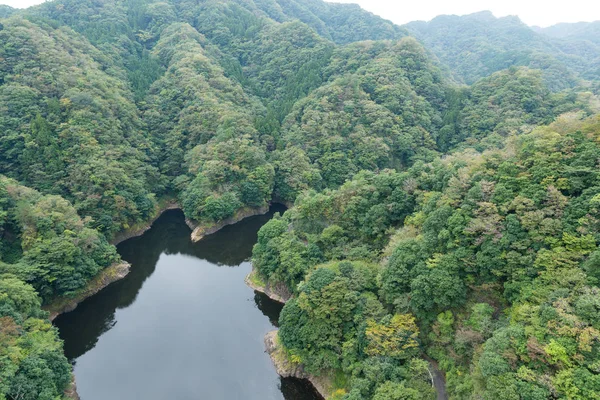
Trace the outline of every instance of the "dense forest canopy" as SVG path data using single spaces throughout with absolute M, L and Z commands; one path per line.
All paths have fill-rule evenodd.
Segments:
M 41 309 L 57 298 L 75 296 L 104 269 L 120 261 L 111 239 L 149 222 L 166 202 L 178 202 L 191 222 L 209 225 L 281 202 L 292 208 L 262 228 L 252 255 L 255 271 L 264 282 L 285 286 L 293 296 L 281 314 L 279 339 L 287 356 L 315 375 L 334 376 L 337 387 L 331 398 L 349 400 L 434 399 L 426 358 L 436 360 L 446 377 L 450 399 L 584 399 L 600 397 L 599 249 L 600 63 L 598 23 L 562 24 L 545 29 L 528 27 L 515 17 L 496 18 L 488 12 L 464 16 L 444 16 L 399 27 L 354 5 L 302 0 L 53 0 L 22 11 L 0 5 L 0 399 L 60 399 L 72 377 L 56 332 Z

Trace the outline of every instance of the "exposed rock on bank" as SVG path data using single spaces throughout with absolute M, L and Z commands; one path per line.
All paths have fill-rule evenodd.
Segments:
M 191 239 L 193 242 L 197 242 L 201 240 L 206 236 L 214 233 L 226 226 L 238 223 L 244 219 L 252 216 L 263 215 L 269 211 L 269 205 L 258 208 L 243 208 L 237 211 L 234 216 L 218 222 L 202 223 L 192 220 L 186 219 L 186 223 L 193 231 L 191 235 Z
M 280 303 L 286 303 L 292 296 L 292 295 L 286 285 L 283 283 L 274 284 L 266 283 L 259 277 L 257 271 L 253 269 L 246 277 L 245 280 L 246 285 L 256 291 L 263 293 L 271 299 Z
M 301 364 L 297 363 L 290 359 L 279 343 L 278 335 L 278 331 L 274 330 L 266 334 L 264 340 L 266 351 L 269 354 L 278 374 L 284 378 L 290 377 L 300 379 L 305 379 L 309 381 L 321 396 L 325 399 L 332 394 L 332 387 L 330 379 L 325 376 L 319 377 L 312 376 L 306 372 Z M 254 268 L 251 273 L 245 278 L 245 283 L 254 290 L 263 293 L 273 300 L 282 303 L 286 303 L 292 296 L 288 289 L 283 283 L 273 286 L 264 283 L 258 275 Z
M 123 278 L 129 273 L 131 265 L 128 262 L 121 262 L 110 266 L 101 271 L 98 275 L 88 282 L 87 286 L 79 292 L 76 296 L 67 298 L 65 297 L 57 298 L 51 303 L 42 308 L 50 313 L 49 320 L 52 321 L 60 314 L 72 311 L 77 307 L 77 305 L 89 297 L 91 297 L 110 284 Z
M 269 354 L 278 374 L 284 378 L 290 377 L 300 379 L 305 379 L 309 381 L 321 396 L 325 399 L 332 393 L 332 386 L 327 377 L 315 377 L 305 372 L 301 364 L 293 362 L 284 351 L 278 340 L 278 331 L 274 330 L 266 334 L 264 340 L 266 351 Z M 245 278 L 245 283 L 251 288 L 266 295 L 273 300 L 285 304 L 292 296 L 285 284 L 281 283 L 276 285 L 271 285 L 262 281 L 257 272 L 254 268 Z
M 65 398 L 73 400 L 80 400 L 80 398 L 77 392 L 77 389 L 75 380 L 75 376 L 73 374 L 71 383 L 68 388 L 64 391 L 64 394 Z
M 267 333 L 264 340 L 267 353 L 269 354 L 278 374 L 282 377 L 286 378 L 290 377 L 300 379 L 305 379 L 309 381 L 321 396 L 325 399 L 331 395 L 333 391 L 331 381 L 325 376 L 316 377 L 307 373 L 302 365 L 291 360 L 279 344 L 278 331 L 276 330 Z

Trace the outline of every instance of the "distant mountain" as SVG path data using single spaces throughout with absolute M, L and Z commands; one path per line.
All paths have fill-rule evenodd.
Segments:
M 449 67 L 454 78 L 468 84 L 497 71 L 513 66 L 525 66 L 543 70 L 546 80 L 555 91 L 574 85 L 578 76 L 587 78 L 599 76 L 600 72 L 596 66 L 600 51 L 597 47 L 579 38 L 575 38 L 567 43 L 563 41 L 537 32 L 526 25 L 516 16 L 497 18 L 488 11 L 462 16 L 441 15 L 428 22 L 417 21 L 405 25 L 409 32 L 420 40 L 439 58 L 441 62 Z
M 546 28 L 534 27 L 533 28 L 536 32 L 541 33 L 547 36 L 559 39 L 584 40 L 588 40 L 600 46 L 600 21 L 595 21 L 593 22 L 563 23 L 560 23 Z

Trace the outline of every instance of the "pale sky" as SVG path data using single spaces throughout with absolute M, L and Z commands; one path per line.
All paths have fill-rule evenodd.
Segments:
M 414 1 L 391 0 L 329 0 L 344 3 L 358 3 L 365 9 L 392 21 L 401 24 L 416 20 L 430 20 L 440 14 L 453 14 L 462 15 L 489 9 L 498 17 L 509 15 L 517 15 L 528 25 L 548 26 L 561 22 L 572 22 L 600 20 L 600 1 L 594 0 L 574 0 L 564 1 L 547 0 L 543 1 L 537 0 L 421 0 Z M 0 0 L 0 4 L 7 4 L 13 7 L 23 8 L 40 3 L 44 0 Z
M 366 10 L 390 20 L 398 24 L 402 24 L 417 20 L 429 21 L 436 16 L 444 14 L 464 15 L 484 10 L 490 10 L 497 17 L 512 15 L 517 15 L 522 21 L 531 26 L 535 25 L 545 27 L 561 22 L 572 22 L 600 20 L 600 1 L 596 0 L 547 0 L 543 1 L 537 0 L 418 0 L 414 1 L 398 0 L 329 0 L 342 3 L 356 3 Z

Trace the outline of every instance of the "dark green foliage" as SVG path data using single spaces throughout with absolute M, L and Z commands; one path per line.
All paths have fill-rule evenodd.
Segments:
M 367 61 L 353 73 L 347 74 L 316 90 L 305 99 L 298 102 L 284 123 L 281 141 L 288 146 L 300 146 L 318 167 L 327 186 L 333 187 L 341 185 L 344 181 L 360 170 L 374 170 L 405 165 L 418 158 L 430 159 L 436 151 L 435 137 L 443 121 L 439 112 L 445 108 L 445 99 L 440 75 L 429 63 L 422 48 L 413 39 L 405 39 L 382 50 L 377 49 L 375 58 Z M 334 62 L 339 63 L 339 57 L 346 54 L 334 55 Z
M 68 29 L 58 29 L 35 25 L 23 19 L 13 18 L 4 22 L 5 29 L 0 32 L 2 38 L 0 74 L 3 83 L 0 87 L 0 127 L 2 131 L 0 172 L 8 175 L 44 192 L 60 194 L 73 202 L 82 214 L 92 216 L 95 220 L 94 226 L 110 234 L 141 220 L 148 218 L 154 207 L 150 190 L 160 187 L 156 176 L 156 171 L 148 162 L 149 141 L 141 134 L 138 112 L 125 85 L 118 79 L 106 73 L 98 62 L 103 56 L 94 48 Z
M 7 5 L 0 5 L 0 18 L 6 18 L 10 16 L 17 11 L 13 8 Z M 2 29 L 1 27 L 0 30 Z
M 40 309 L 40 301 L 35 292 L 34 288 L 13 276 L 4 274 L 0 276 L 0 398 L 38 400 L 38 399 L 51 400 L 62 398 L 63 392 L 71 381 L 71 366 L 63 354 L 62 343 L 58 338 L 58 332 L 46 319 L 47 314 Z
M 263 276 L 276 282 L 285 282 L 292 291 L 296 291 L 296 286 L 310 268 L 326 259 L 341 259 L 353 257 L 367 260 L 378 253 L 385 244 L 391 226 L 401 222 L 412 209 L 415 198 L 404 190 L 408 176 L 390 171 L 386 171 L 379 174 L 363 172 L 337 190 L 320 193 L 309 192 L 299 198 L 296 203 L 296 207 L 286 213 L 283 219 L 275 219 L 266 224 L 259 233 L 259 239 L 253 251 L 253 264 Z M 292 232 L 282 228 L 287 225 L 293 226 Z
M 305 96 L 312 90 L 322 85 L 325 79 L 323 71 L 328 63 L 334 48 L 333 44 L 323 39 L 307 26 L 298 22 L 291 22 L 264 28 L 252 43 L 250 52 L 244 62 L 246 75 L 260 97 L 268 99 L 268 106 L 273 112 L 276 123 L 280 123 L 289 112 L 296 101 Z M 266 133 L 275 133 L 266 129 Z
M 368 40 L 399 39 L 407 34 L 405 30 L 389 22 L 362 9 L 356 4 L 344 4 L 328 3 L 316 0 L 254 0 L 255 4 L 272 18 L 280 22 L 291 18 L 302 21 L 324 37 L 340 44 Z
M 89 220 L 82 220 L 68 201 L 56 195 L 42 195 L 38 192 L 20 185 L 6 177 L 0 176 L 0 323 L 0 398 L 37 400 L 42 399 L 54 400 L 62 397 L 63 392 L 71 381 L 71 367 L 63 354 L 62 343 L 55 328 L 47 321 L 47 313 L 41 310 L 41 304 L 57 297 L 73 295 L 101 270 L 119 259 L 114 246 L 108 244 L 105 237 L 89 226 Z
M 286 149 L 272 153 L 272 159 L 275 169 L 275 177 L 273 197 L 274 199 L 288 203 L 293 203 L 301 192 L 311 188 L 317 189 L 321 189 L 322 183 L 322 177 L 319 170 L 310 160 L 306 154 L 302 149 L 295 147 L 288 147 Z
M 547 398 L 553 391 L 560 397 L 594 398 L 600 392 L 593 374 L 599 342 L 597 292 L 598 176 L 595 170 L 600 152 L 598 117 L 581 120 L 581 115 L 568 113 L 551 124 L 511 140 L 506 148 L 482 155 L 462 152 L 430 165 L 417 164 L 403 174 L 358 176 L 335 191 L 301 196 L 293 209 L 263 227 L 252 259 L 258 272 L 273 282 L 286 282 L 297 295 L 285 307 L 280 320 L 280 338 L 291 355 L 316 372 L 333 368 L 350 376 L 345 399 L 364 398 L 426 396 L 426 392 L 410 391 L 405 361 L 392 361 L 400 342 L 393 335 L 406 329 L 411 313 L 418 317 L 421 343 L 426 352 L 438 359 L 447 376 L 449 394 L 456 396 L 479 396 L 483 398 Z M 402 226 L 390 239 L 390 231 L 380 236 L 361 235 L 378 208 L 377 201 L 368 200 L 369 208 L 355 208 L 367 181 L 373 193 L 383 193 L 381 183 L 396 176 L 398 181 L 390 187 L 403 188 L 402 197 L 387 197 L 384 209 L 414 210 L 412 215 L 394 220 L 384 213 L 373 227 Z M 382 260 L 376 281 L 357 273 L 356 260 Z M 408 347 L 398 354 L 412 357 Z M 372 375 L 375 366 L 386 373 Z M 384 315 L 392 309 L 394 317 Z

